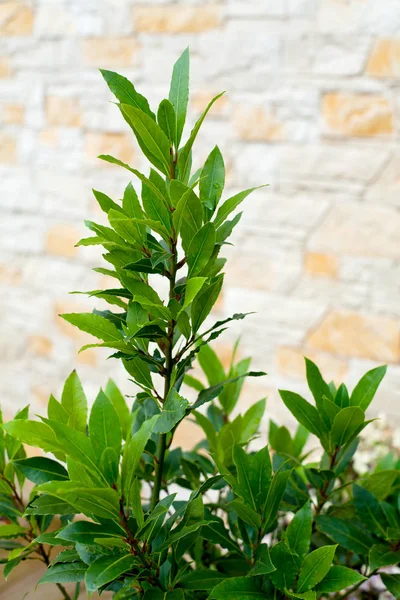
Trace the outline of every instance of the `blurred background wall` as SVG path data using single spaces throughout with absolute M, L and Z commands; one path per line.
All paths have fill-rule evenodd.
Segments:
M 59 393 L 62 381 L 76 366 L 91 399 L 111 375 L 128 394 L 134 391 L 117 364 L 95 349 L 76 355 L 87 338 L 57 317 L 58 313 L 93 309 L 93 302 L 67 292 L 105 287 L 109 283 L 88 268 L 101 265 L 97 251 L 73 246 L 84 233 L 83 218 L 101 219 L 91 192 L 92 187 L 120 199 L 130 174 L 95 159 L 99 153 L 106 152 L 143 169 L 135 143 L 96 68 L 103 67 L 123 73 L 155 103 L 166 95 L 173 62 L 188 44 L 192 54 L 191 125 L 213 94 L 226 88 L 228 92 L 213 109 L 199 136 L 197 162 L 204 159 L 217 141 L 226 159 L 228 192 L 264 183 L 271 185 L 249 197 L 232 247 L 227 247 L 226 286 L 215 315 L 222 318 L 238 311 L 258 311 L 221 338 L 215 346 L 226 363 L 233 340 L 242 333 L 241 353 L 254 355 L 254 367 L 268 371 L 268 378 L 246 384 L 246 404 L 268 395 L 270 416 L 282 415 L 275 389 L 286 386 L 304 393 L 303 353 L 317 361 L 327 378 L 354 384 L 363 371 L 384 362 L 390 366 L 375 408 L 392 418 L 400 418 L 400 163 L 399 138 L 400 44 L 400 0 L 227 0 L 201 1 L 146 0 L 9 0 L 0 2 L 0 280 L 1 362 L 0 399 L 7 412 L 30 402 L 34 411 L 43 411 L 50 393 Z

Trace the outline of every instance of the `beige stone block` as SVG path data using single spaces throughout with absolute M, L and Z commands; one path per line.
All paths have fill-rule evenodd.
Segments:
M 235 253 L 227 263 L 225 269 L 225 285 L 228 287 L 236 287 L 258 290 L 272 290 L 275 280 L 272 263 L 267 256 L 257 253 L 254 248 L 249 252 Z
M 133 64 L 140 48 L 138 42 L 132 38 L 91 38 L 84 41 L 83 46 L 84 60 L 86 64 L 100 68 L 111 66 L 129 66 Z
M 114 166 L 104 161 L 100 161 L 96 160 L 98 155 L 103 154 L 109 154 L 126 163 L 131 164 L 134 158 L 134 151 L 132 145 L 132 136 L 124 133 L 108 133 L 88 132 L 85 137 L 85 152 L 89 161 L 96 161 L 97 166 L 104 166 L 111 167 Z
M 23 36 L 30 35 L 33 30 L 33 15 L 32 10 L 28 5 L 21 2 L 12 1 L 8 2 L 0 3 L 0 35 L 7 36 Z
M 317 364 L 324 378 L 328 381 L 333 381 L 339 385 L 346 377 L 348 370 L 347 363 L 339 358 L 322 352 L 318 352 L 305 348 L 302 349 L 289 347 L 280 347 L 277 351 L 277 361 L 279 372 L 285 376 L 304 380 L 306 373 L 304 356 L 308 358 Z
M 178 427 L 174 435 L 173 444 L 174 449 L 180 447 L 185 450 L 189 450 L 193 449 L 195 445 L 205 438 L 203 431 L 193 420 L 189 419 L 185 419 Z
M 2 112 L 2 122 L 9 124 L 23 124 L 24 120 L 25 111 L 25 107 L 21 104 L 4 104 Z
M 250 141 L 277 140 L 284 138 L 284 127 L 282 123 L 278 121 L 274 115 L 262 106 L 256 106 L 250 107 L 242 105 L 235 106 L 233 117 L 233 126 L 238 136 L 242 139 Z
M 73 257 L 77 254 L 77 248 L 75 248 L 75 244 L 80 240 L 80 232 L 75 227 L 70 225 L 61 224 L 59 225 L 55 225 L 47 231 L 45 245 L 46 250 L 49 254 L 68 258 Z
M 21 282 L 21 270 L 15 267 L 5 264 L 0 264 L 0 283 L 3 284 L 18 286 Z
M 375 178 L 372 183 L 368 186 L 365 197 L 367 201 L 376 203 L 377 205 L 381 204 L 392 205 L 400 208 L 400 152 L 397 152 L 390 160 L 382 171 L 380 172 L 379 177 Z
M 134 8 L 134 22 L 136 31 L 150 33 L 193 33 L 205 31 L 216 28 L 221 24 L 222 18 L 221 7 L 211 4 L 192 6 L 182 4 L 174 6 L 140 6 Z
M 77 357 L 77 362 L 84 365 L 93 366 L 93 367 L 97 366 L 98 358 L 98 356 L 95 348 L 84 350 L 83 352 L 79 353 L 80 347 L 82 346 L 78 345 L 76 352 L 77 351 L 76 359 Z
M 393 131 L 393 113 L 391 105 L 383 96 L 371 94 L 356 94 L 336 92 L 325 94 L 322 101 L 322 113 L 323 119 L 328 131 L 334 133 L 347 136 L 366 137 L 370 137 L 391 134 Z
M 353 204 L 339 204 L 334 206 L 319 226 L 311 236 L 308 242 L 308 249 L 313 252 L 354 256 L 400 258 L 400 214 L 384 207 Z
M 337 257 L 333 255 L 319 253 L 309 252 L 305 256 L 305 269 L 309 274 L 314 275 L 327 277 L 332 278 L 336 278 L 338 273 L 339 262 Z
M 28 347 L 29 351 L 40 356 L 47 356 L 51 353 L 53 346 L 52 341 L 48 338 L 44 336 L 40 335 L 31 335 L 28 340 Z
M 370 54 L 366 70 L 368 74 L 377 77 L 384 77 L 395 78 L 400 76 L 400 39 L 394 39 L 387 38 L 383 39 L 377 40 Z
M 349 311 L 334 310 L 326 316 L 317 328 L 308 335 L 306 344 L 312 348 L 343 356 L 358 357 L 381 362 L 397 362 L 400 357 L 400 329 L 398 321 L 389 317 L 365 314 Z
M 0 132 L 0 163 L 7 164 L 11 164 L 17 162 L 17 151 L 16 142 L 15 138 L 11 135 L 5 132 Z
M 50 147 L 56 147 L 58 143 L 59 139 L 59 131 L 54 127 L 48 127 L 40 131 L 39 135 L 39 139 L 40 143 Z
M 192 95 L 191 101 L 191 105 L 196 112 L 200 114 L 204 111 L 213 98 L 218 95 L 219 91 L 211 92 L 205 90 L 196 92 Z M 225 95 L 219 98 L 213 105 L 210 114 L 211 117 L 217 117 L 226 116 L 228 111 L 229 103 L 227 95 Z
M 11 62 L 9 58 L 4 57 L 0 57 L 0 78 L 3 78 L 10 77 L 12 73 Z
M 81 112 L 79 102 L 76 98 L 55 96 L 49 96 L 46 100 L 46 115 L 48 124 L 54 126 L 64 126 L 79 127 L 81 124 Z

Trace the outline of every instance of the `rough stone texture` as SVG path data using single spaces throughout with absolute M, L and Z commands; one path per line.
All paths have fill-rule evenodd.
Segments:
M 351 136 L 377 136 L 393 133 L 393 114 L 390 104 L 384 97 L 375 95 L 363 94 L 353 94 L 334 93 L 323 96 L 323 117 L 328 130 L 334 133 Z
M 235 324 L 214 344 L 227 367 L 232 342 L 241 334 L 241 356 L 254 355 L 253 368 L 268 371 L 266 380 L 249 381 L 244 388 L 243 408 L 266 395 L 271 416 L 292 422 L 277 395 L 278 387 L 291 388 L 310 397 L 305 388 L 303 354 L 317 361 L 326 377 L 354 385 L 363 371 L 388 361 L 390 369 L 379 396 L 390 417 L 400 420 L 399 398 L 400 250 L 400 156 L 399 152 L 400 86 L 400 0 L 103 0 L 7 0 L 0 3 L 0 205 L 3 213 L 0 223 L 0 397 L 6 414 L 30 402 L 33 412 L 43 412 L 49 393 L 59 394 L 64 378 L 77 366 L 90 400 L 111 375 L 127 393 L 134 393 L 122 369 L 99 348 L 76 354 L 91 339 L 61 319 L 58 314 L 104 308 L 104 303 L 68 295 L 68 291 L 98 289 L 111 284 L 89 268 L 101 265 L 99 248 L 73 248 L 78 238 L 87 234 L 82 219 L 103 220 L 90 189 L 100 189 L 118 201 L 130 178 L 129 173 L 95 159 L 99 153 L 110 153 L 140 169 L 148 169 L 97 68 L 119 70 L 148 95 L 154 110 L 167 91 L 173 62 L 188 44 L 192 51 L 192 93 L 186 135 L 213 95 L 227 89 L 202 127 L 193 163 L 196 168 L 218 142 L 228 168 L 225 198 L 243 188 L 269 183 L 245 201 L 243 216 L 233 235 L 234 246 L 226 246 L 226 287 L 214 314 L 220 319 L 236 312 L 258 312 Z M 179 440 L 198 439 L 189 427 L 179 431 Z M 371 412 L 381 410 L 378 399 Z

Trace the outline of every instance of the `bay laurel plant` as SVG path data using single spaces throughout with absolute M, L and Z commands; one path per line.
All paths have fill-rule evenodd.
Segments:
M 360 435 L 368 423 L 364 415 L 384 375 L 385 366 L 368 371 L 352 391 L 326 383 L 316 365 L 306 359 L 306 373 L 312 402 L 290 391 L 280 391 L 283 401 L 299 424 L 294 434 L 271 420 L 268 441 L 258 432 L 266 401 L 255 401 L 244 414 L 238 413 L 238 400 L 245 377 L 263 375 L 250 370 L 250 359 L 234 357 L 226 370 L 210 344 L 242 313 L 214 323 L 208 317 L 223 287 L 223 248 L 242 214 L 235 211 L 253 188 L 223 200 L 225 173 L 223 157 L 216 145 L 201 168 L 192 174 L 192 148 L 206 115 L 219 96 L 213 99 L 195 124 L 186 141 L 182 142 L 189 95 L 189 54 L 186 50 L 174 65 L 169 95 L 153 113 L 148 102 L 126 78 L 109 71 L 101 72 L 151 169 L 147 175 L 109 155 L 99 158 L 129 170 L 136 184 L 128 183 L 120 202 L 99 191 L 94 192 L 108 225 L 86 222 L 91 234 L 78 245 L 101 245 L 106 265 L 95 270 L 116 280 L 113 288 L 87 292 L 109 304 L 108 309 L 61 317 L 99 340 L 94 345 L 109 348 L 112 356 L 123 364 L 137 392 L 133 400 L 125 398 L 111 379 L 99 393 L 90 409 L 76 371 L 66 379 L 60 401 L 51 395 L 46 417 L 30 421 L 27 407 L 0 428 L 0 544 L 5 577 L 29 560 L 41 559 L 48 567 L 38 584 L 54 583 L 54 597 L 77 598 L 80 593 L 110 592 L 116 600 L 227 600 L 349 598 L 380 575 L 383 583 L 394 596 L 400 598 L 400 575 L 395 571 L 400 559 L 399 464 L 394 457 L 379 463 L 373 471 L 358 477 L 351 465 Z M 174 445 L 174 432 L 185 419 L 194 420 L 204 433 L 203 441 L 188 451 Z M 200 381 L 190 371 L 196 360 L 205 374 Z M 37 456 L 26 458 L 25 444 L 41 449 Z

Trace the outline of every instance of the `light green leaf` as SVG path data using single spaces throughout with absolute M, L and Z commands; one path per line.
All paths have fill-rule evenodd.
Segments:
M 101 316 L 91 313 L 70 313 L 66 314 L 60 315 L 64 320 L 79 328 L 79 329 L 96 337 L 106 342 L 121 342 L 123 338 L 122 334 L 112 322 Z
M 200 175 L 200 181 L 199 185 L 200 195 L 200 199 L 204 206 L 213 213 L 221 197 L 225 182 L 225 170 L 224 161 L 220 149 L 216 145 L 206 160 L 206 161 Z
M 199 292 L 205 282 L 206 282 L 207 278 L 203 277 L 191 277 L 186 283 L 184 304 L 183 302 L 181 312 L 188 306 L 189 306 L 195 297 Z
M 310 502 L 306 502 L 306 504 L 299 510 L 297 512 L 286 530 L 286 538 L 289 546 L 302 560 L 307 553 L 308 553 L 310 545 L 312 529 L 312 514 Z
M 369 371 L 362 377 L 352 392 L 350 399 L 350 404 L 354 406 L 359 406 L 361 410 L 366 411 L 375 395 L 376 392 L 382 380 L 386 373 L 387 366 L 383 366 L 376 368 Z
M 118 415 L 120 423 L 121 431 L 124 439 L 126 439 L 130 424 L 131 420 L 130 416 L 130 412 L 124 397 L 112 379 L 109 379 L 105 389 L 105 393 L 112 404 L 114 408 Z
M 49 567 L 44 574 L 39 580 L 37 585 L 48 583 L 66 583 L 82 581 L 84 578 L 87 566 L 84 562 L 74 562 L 72 563 L 62 563 Z
M 389 592 L 398 600 L 400 599 L 400 574 L 395 574 L 381 573 L 381 578 L 383 583 L 386 587 Z
M 352 440 L 355 434 L 363 424 L 365 419 L 365 414 L 358 406 L 350 406 L 343 409 L 335 416 L 330 436 L 332 445 L 332 448 L 345 446 L 348 442 Z
M 19 537 L 22 535 L 26 534 L 26 532 L 25 528 L 15 524 L 8 524 L 6 525 L 0 525 L 0 539 L 3 538 L 8 538 Z
M 110 208 L 108 215 L 109 221 L 113 229 L 127 242 L 138 248 L 141 248 L 144 237 L 144 226 L 140 227 L 140 221 L 136 221 L 122 213 Z
M 215 244 L 215 226 L 210 222 L 204 225 L 201 229 L 199 229 L 193 238 L 188 248 L 187 259 L 189 269 L 188 272 L 188 277 L 193 277 L 200 273 L 207 264 L 211 257 L 212 256 Z
M 3 429 L 10 435 L 23 443 L 41 448 L 46 452 L 53 452 L 61 449 L 60 446 L 52 429 L 45 424 L 36 421 L 19 419 L 15 419 L 2 425 Z
M 216 217 L 214 221 L 215 227 L 218 228 L 226 219 L 240 204 L 249 194 L 256 190 L 267 186 L 259 186 L 242 191 L 232 197 L 228 199 L 222 204 L 218 210 Z
M 65 382 L 62 394 L 61 402 L 62 408 L 66 411 L 69 416 L 67 425 L 79 431 L 85 431 L 87 418 L 87 400 L 80 380 L 75 370 L 74 369 Z
M 124 529 L 119 533 L 107 526 L 85 521 L 76 521 L 68 525 L 57 533 L 56 540 L 64 540 L 64 542 L 71 542 L 74 544 L 78 543 L 90 545 L 94 545 L 97 538 L 112 537 L 120 538 L 125 535 Z
M 186 118 L 189 94 L 189 64 L 190 62 L 189 49 L 187 48 L 176 62 L 174 66 L 169 94 L 169 99 L 175 110 L 175 114 L 176 122 L 175 126 L 176 136 L 175 145 L 177 149 L 179 146 Z
M 100 557 L 91 564 L 87 570 L 85 577 L 85 583 L 87 591 L 90 594 L 105 585 L 117 579 L 132 568 L 135 563 L 135 557 L 131 554 L 125 554 L 121 555 Z
M 325 577 L 330 569 L 337 546 L 333 545 L 331 546 L 323 546 L 310 553 L 305 559 L 300 571 L 297 586 L 297 591 L 301 593 L 311 589 Z
M 193 301 L 191 312 L 191 316 L 193 331 L 197 332 L 202 324 L 204 322 L 218 298 L 223 284 L 223 276 L 219 275 L 212 284 L 204 284 L 202 288 Z
M 101 454 L 107 447 L 114 448 L 118 458 L 121 448 L 122 437 L 119 418 L 113 406 L 107 397 L 101 389 L 92 407 L 89 422 L 89 435 L 95 452 Z
M 306 373 L 308 385 L 310 389 L 315 400 L 316 405 L 318 408 L 321 406 L 323 398 L 325 395 L 329 400 L 333 400 L 333 398 L 328 384 L 324 380 L 317 366 L 309 359 L 305 357 L 306 369 Z
M 127 104 L 140 109 L 154 119 L 156 118 L 150 109 L 147 99 L 137 92 L 133 84 L 126 78 L 112 71 L 100 69 L 100 71 L 110 90 L 114 94 L 121 104 Z
M 153 432 L 155 425 L 159 418 L 159 415 L 156 415 L 151 418 L 143 422 L 140 428 L 132 437 L 125 447 L 123 455 L 121 471 L 122 489 L 127 498 L 135 475 L 135 473 L 148 440 Z
M 161 101 L 158 110 L 157 117 L 158 123 L 160 127 L 166 136 L 173 145 L 176 139 L 176 117 L 174 107 L 169 100 L 165 99 Z
M 248 576 L 253 576 L 266 575 L 272 572 L 276 571 L 276 567 L 272 563 L 269 551 L 268 545 L 264 543 L 259 546 L 258 551 L 256 557 L 256 561 L 253 568 L 249 571 Z
M 261 525 L 261 518 L 259 514 L 250 506 L 246 504 L 240 499 L 236 499 L 227 504 L 227 510 L 232 509 L 236 512 L 238 517 L 244 521 L 244 522 L 258 530 Z
M 38 485 L 48 481 L 61 480 L 68 480 L 68 474 L 65 468 L 59 463 L 51 459 L 44 457 L 31 457 L 26 459 L 14 460 L 13 465 L 31 481 Z

